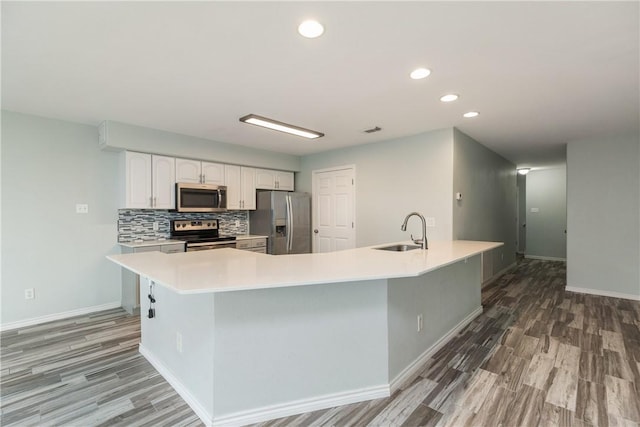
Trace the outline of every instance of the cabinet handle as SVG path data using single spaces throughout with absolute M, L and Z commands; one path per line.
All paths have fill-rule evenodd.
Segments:
M 157 205 L 157 198 L 155 197 L 153 197 L 153 207 L 156 207 Z

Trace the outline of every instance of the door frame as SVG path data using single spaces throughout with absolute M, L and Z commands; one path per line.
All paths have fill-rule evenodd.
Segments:
M 316 234 L 315 232 L 317 224 L 317 207 L 315 203 L 314 204 L 316 193 L 315 191 L 317 182 L 317 175 L 321 173 L 331 172 L 349 169 L 352 171 L 353 177 L 353 188 L 352 211 L 353 225 L 352 230 L 354 242 L 354 247 L 356 247 L 356 231 L 357 227 L 356 214 L 356 164 L 347 164 L 349 165 L 344 165 L 320 169 L 312 170 L 312 213 L 312 252 L 316 253 L 317 246 L 316 239 Z

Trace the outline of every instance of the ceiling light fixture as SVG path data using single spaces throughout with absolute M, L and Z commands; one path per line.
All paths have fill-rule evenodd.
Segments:
M 239 121 L 246 123 L 271 129 L 310 139 L 318 138 L 324 136 L 324 134 L 319 132 L 288 124 L 253 114 L 249 114 L 240 118 Z
M 316 38 L 322 35 L 324 31 L 324 27 L 318 22 L 314 20 L 306 20 L 299 25 L 298 30 L 299 34 L 307 38 Z
M 519 168 L 518 170 L 517 168 L 517 173 L 521 175 L 525 175 L 529 173 L 531 170 L 531 168 Z
M 420 68 L 413 70 L 410 74 L 411 78 L 416 80 L 425 78 L 431 74 L 431 70 L 424 68 Z
M 466 113 L 465 114 L 464 112 L 463 117 L 468 118 L 473 118 L 478 116 L 479 114 L 479 112 L 475 111 L 471 111 Z
M 459 95 L 455 94 L 446 94 L 440 98 L 440 101 L 445 102 L 451 102 L 457 100 L 459 97 Z

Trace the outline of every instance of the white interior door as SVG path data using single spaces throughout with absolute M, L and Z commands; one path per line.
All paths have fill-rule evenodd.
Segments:
M 327 252 L 355 248 L 355 166 L 347 166 L 329 170 L 313 171 L 313 252 Z

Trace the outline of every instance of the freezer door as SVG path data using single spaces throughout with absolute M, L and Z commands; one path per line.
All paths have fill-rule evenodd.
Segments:
M 307 253 L 311 253 L 311 207 L 310 196 L 305 193 L 290 193 L 286 196 L 289 198 L 290 213 L 288 247 L 288 253 L 294 254 Z
M 282 192 L 270 191 L 270 207 L 272 212 L 273 224 L 273 233 L 270 237 L 270 253 L 276 255 L 288 253 L 288 236 L 289 230 L 287 218 L 287 204 L 286 193 Z

